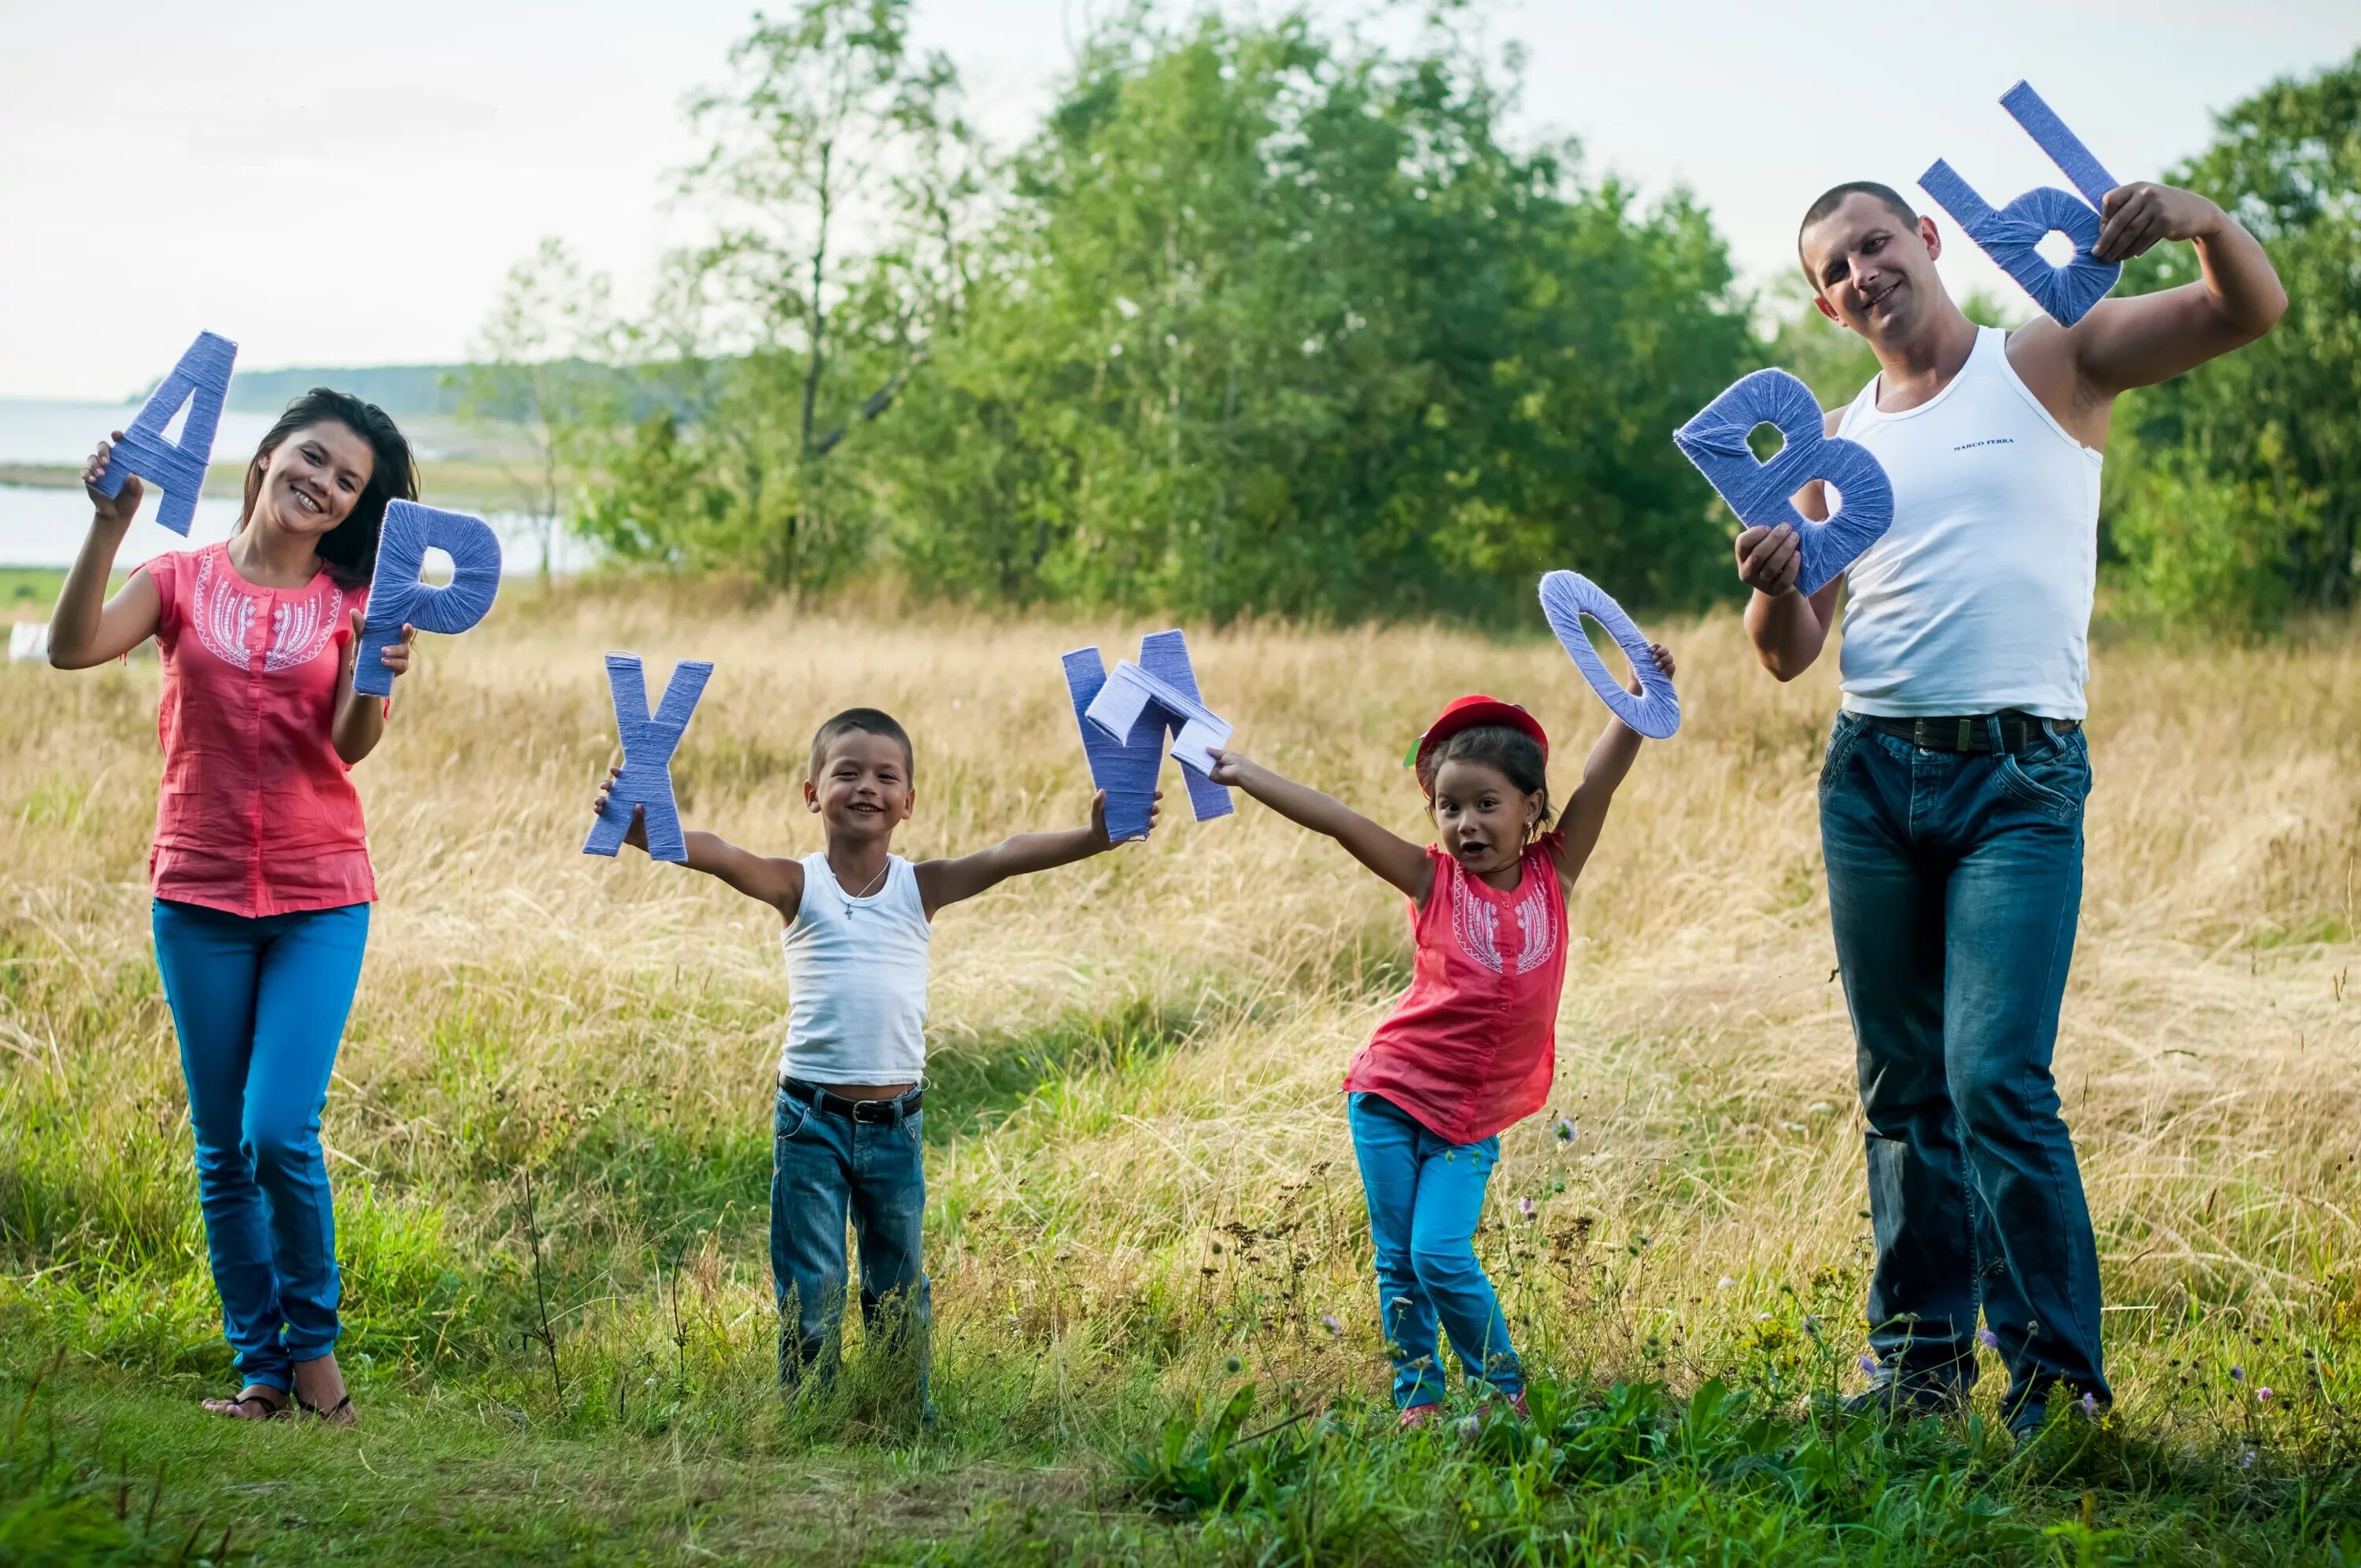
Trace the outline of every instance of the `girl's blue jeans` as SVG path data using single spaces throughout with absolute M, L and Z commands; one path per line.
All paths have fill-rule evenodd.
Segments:
M 1394 1366 L 1393 1397 L 1398 1409 L 1440 1402 L 1445 1390 L 1437 1326 L 1448 1335 L 1470 1383 L 1487 1383 L 1505 1397 L 1522 1390 L 1523 1376 L 1493 1288 L 1474 1253 L 1474 1237 L 1488 1178 L 1499 1158 L 1498 1136 L 1466 1145 L 1450 1145 L 1382 1096 L 1356 1092 L 1348 1096 L 1348 1120 L 1368 1207 L 1378 1277 L 1381 1321 Z
M 292 1364 L 326 1354 L 337 1342 L 340 1286 L 331 1200 L 319 1138 L 320 1114 L 360 970 L 369 918 L 368 905 L 252 918 L 159 899 L 151 917 L 159 966 L 178 1035 L 194 1135 L 202 1211 L 227 1337 L 244 1383 L 291 1390 Z

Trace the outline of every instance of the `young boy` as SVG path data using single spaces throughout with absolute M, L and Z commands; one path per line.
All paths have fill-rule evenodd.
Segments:
M 923 1409 L 931 1299 L 919 1258 L 924 1194 L 920 1138 L 928 942 L 934 914 L 1013 877 L 1076 861 L 1110 850 L 1103 791 L 1094 800 L 1088 828 L 1016 836 L 976 854 L 913 863 L 891 852 L 892 835 L 915 806 L 913 747 L 902 726 L 881 710 L 853 707 L 829 719 L 814 737 L 804 795 L 807 809 L 822 819 L 826 850 L 798 860 L 759 856 L 704 831 L 686 833 L 686 864 L 780 911 L 791 1008 L 776 1102 L 770 1247 L 782 1320 L 778 1376 L 789 1390 L 816 1365 L 823 1383 L 834 1375 L 847 1277 L 845 1233 L 848 1212 L 859 1244 L 862 1320 L 874 1345 L 915 1352 Z M 626 841 L 645 850 L 643 817 L 637 812 Z M 602 809 L 620 768 L 599 792 Z

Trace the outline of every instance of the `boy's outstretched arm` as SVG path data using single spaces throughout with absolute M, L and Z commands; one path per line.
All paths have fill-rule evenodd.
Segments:
M 990 848 L 965 856 L 926 861 L 913 866 L 925 914 L 930 919 L 941 908 L 982 894 L 1008 878 L 1063 866 L 1113 849 L 1105 820 L 1105 794 L 1103 789 L 1094 795 L 1089 825 L 1076 829 L 1015 835 Z M 1151 827 L 1158 814 L 1160 792 L 1150 800 Z
M 1233 750 L 1215 752 L 1216 764 L 1210 776 L 1215 784 L 1238 786 L 1257 801 L 1301 826 L 1335 839 L 1373 872 L 1422 905 L 1433 885 L 1433 862 L 1423 849 L 1404 839 L 1325 794 L 1290 780 Z
M 1575 789 L 1559 818 L 1563 845 L 1558 865 L 1561 886 L 1570 891 L 1599 839 L 1614 795 L 1637 758 L 1645 738 L 1618 718 L 1611 718 L 1592 748 L 1585 764 L 1582 781 Z M 1651 652 L 1660 669 L 1668 678 L 1675 673 L 1673 654 L 1661 644 L 1651 644 Z M 1636 695 L 1643 688 L 1636 671 L 1626 687 Z
M 792 920 L 798 909 L 804 888 L 804 871 L 799 860 L 759 856 L 708 832 L 691 830 L 684 832 L 687 868 L 716 877 L 740 893 L 774 906 L 785 919 Z M 624 843 L 646 850 L 643 808 L 636 807 Z M 615 766 L 600 789 L 594 814 L 601 814 L 621 768 Z

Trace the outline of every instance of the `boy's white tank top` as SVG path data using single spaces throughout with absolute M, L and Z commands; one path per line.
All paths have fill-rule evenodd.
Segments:
M 791 1005 L 788 1030 L 781 1061 L 781 1075 L 816 1083 L 883 1084 L 922 1081 L 930 927 L 910 862 L 891 855 L 884 883 L 876 893 L 856 900 L 842 890 L 824 852 L 803 858 L 805 888 L 796 916 L 782 933 Z
M 1916 408 L 1889 414 L 1875 407 L 1880 378 L 1873 378 L 1844 412 L 1837 433 L 1866 447 L 1883 465 L 1895 494 L 1894 525 L 1848 569 L 1840 664 L 1845 708 L 1872 716 L 1913 717 L 1981 713 L 2014 708 L 2049 718 L 2080 719 L 2086 714 L 2087 636 L 2093 598 L 2102 455 L 2080 444 L 2052 416 L 2008 365 L 2005 331 L 1984 326 L 1965 366 L 1936 397 Z

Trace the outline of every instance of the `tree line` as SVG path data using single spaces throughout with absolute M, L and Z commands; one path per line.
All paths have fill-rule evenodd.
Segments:
M 670 258 L 652 307 L 628 320 L 559 241 L 516 268 L 467 382 L 471 407 L 524 418 L 538 440 L 546 510 L 622 561 L 744 573 L 805 595 L 882 571 L 927 596 L 1202 615 L 1477 616 L 1524 602 L 1538 563 L 1582 569 L 1637 606 L 1689 609 L 1736 591 L 1726 546 L 1735 525 L 1668 439 L 1672 429 L 1745 370 L 1784 362 L 1831 402 L 1853 393 L 1874 365 L 1795 293 L 1770 308 L 1741 288 L 1711 217 L 1684 192 L 1652 202 L 1587 169 L 1575 144 L 1511 137 L 1521 59 L 1481 50 L 1458 7 L 1436 7 L 1411 42 L 1383 45 L 1302 13 L 1248 18 L 1134 5 L 1085 39 L 1044 121 L 1011 153 L 986 148 L 962 115 L 956 69 L 909 42 L 907 0 L 808 0 L 756 25 L 691 111 L 707 149 L 680 186 L 713 220 L 710 242 Z M 2130 401 L 2118 423 L 2103 532 L 2110 579 L 2141 613 L 2268 624 L 2292 609 L 2345 606 L 2353 588 L 2361 275 L 2354 196 L 2361 169 L 2361 58 L 2307 82 L 2282 82 L 2223 116 L 2219 140 L 2173 178 L 2229 204 L 2272 248 L 2297 304 L 2266 344 Z M 2125 287 L 2170 287 L 2191 264 L 2185 247 L 2147 258 Z

